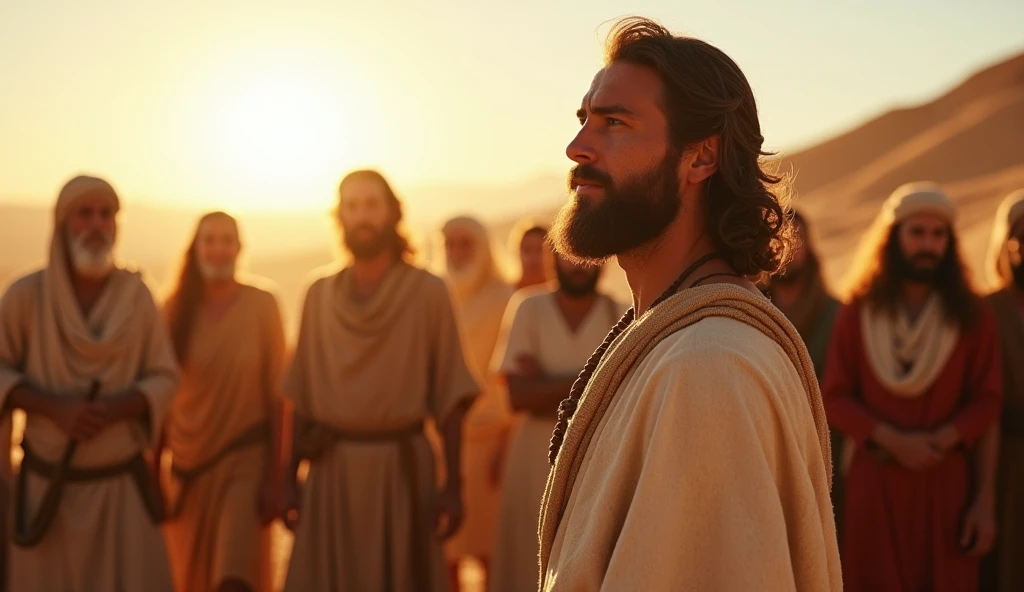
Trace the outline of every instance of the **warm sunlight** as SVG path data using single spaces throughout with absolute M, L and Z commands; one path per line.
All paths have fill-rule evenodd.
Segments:
M 343 169 L 354 160 L 354 147 L 367 131 L 360 126 L 357 109 L 347 103 L 342 83 L 324 73 L 298 69 L 293 65 L 264 65 L 259 69 L 240 70 L 236 77 L 222 79 L 209 98 L 211 120 L 207 128 L 211 173 L 224 180 L 230 179 L 233 186 L 225 205 L 234 208 L 303 208 L 321 206 Z

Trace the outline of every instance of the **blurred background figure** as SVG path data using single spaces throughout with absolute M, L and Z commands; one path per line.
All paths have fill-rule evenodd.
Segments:
M 514 283 L 517 290 L 545 283 L 553 279 L 550 274 L 550 268 L 546 263 L 546 259 L 552 252 L 547 240 L 548 227 L 537 224 L 529 219 L 523 219 L 515 226 L 510 234 L 510 250 L 516 258 L 519 264 L 519 279 Z
M 14 501 L 14 545 L 10 546 L 8 582 L 10 590 L 123 590 L 127 592 L 169 592 L 173 589 L 165 545 L 157 523 L 163 517 L 147 453 L 157 444 L 164 417 L 178 387 L 179 377 L 175 356 L 151 292 L 141 273 L 118 264 L 115 247 L 120 229 L 117 217 L 122 202 L 107 180 L 79 175 L 64 185 L 53 209 L 53 227 L 47 266 L 14 282 L 0 300 L 0 389 L 4 414 L 20 408 L 27 416 L 21 447 L 23 454 Z
M 1015 592 L 1024 589 L 1024 537 L 1024 188 L 1007 196 L 997 209 L 991 237 L 987 269 L 989 285 L 993 292 L 987 299 L 993 310 L 999 330 L 1003 359 L 1004 395 L 1001 422 L 986 435 L 987 444 L 998 448 L 998 475 L 995 493 L 997 538 L 993 553 L 982 562 L 982 592 Z
M 494 365 L 507 385 L 511 407 L 520 417 L 509 447 L 491 581 L 492 592 L 535 592 L 539 584 L 537 528 L 542 497 L 549 470 L 543 461 L 546 457 L 559 403 L 567 397 L 572 384 L 588 359 L 626 309 L 597 290 L 602 268 L 577 266 L 555 255 L 556 287 L 539 286 L 518 293 L 505 314 L 503 337 L 495 353 Z
M 275 297 L 259 280 L 241 281 L 236 267 L 242 246 L 237 220 L 222 211 L 201 216 L 183 260 L 180 274 L 164 309 L 182 375 L 182 384 L 168 414 L 165 434 L 173 465 L 165 478 L 169 514 L 165 532 L 176 589 L 221 592 L 271 592 L 270 527 L 277 513 L 282 455 L 283 406 L 279 391 L 285 356 L 285 340 L 281 314 Z
M 464 354 L 469 368 L 481 386 L 482 392 L 468 412 L 463 432 L 462 463 L 465 518 L 461 530 L 445 545 L 453 591 L 460 589 L 459 569 L 462 559 L 473 558 L 481 564 L 486 575 L 492 554 L 501 484 L 501 468 L 511 421 L 504 389 L 489 366 L 497 342 L 503 314 L 514 289 L 501 278 L 494 256 L 487 230 L 477 219 L 463 216 L 454 218 L 445 223 L 442 230 L 446 260 L 446 277 L 452 287 L 456 316 L 459 320 Z
M 783 272 L 772 276 L 767 283 L 767 291 L 772 301 L 795 326 L 808 348 L 819 382 L 823 379 L 826 355 L 836 316 L 841 304 L 828 290 L 825 284 L 820 257 L 815 247 L 807 220 L 798 210 L 793 216 L 793 222 L 795 246 L 790 263 Z M 830 428 L 833 471 L 832 500 L 836 515 L 837 536 L 841 539 L 842 531 L 841 513 L 843 484 L 842 455 L 844 438 L 838 430 Z
M 338 189 L 337 223 L 350 261 L 313 281 L 307 290 L 295 353 L 283 389 L 295 404 L 292 457 L 284 475 L 284 516 L 296 535 L 285 584 L 285 591 L 336 590 L 444 591 L 450 586 L 441 545 L 459 530 L 463 518 L 461 452 L 463 418 L 480 391 L 465 361 L 450 293 L 443 280 L 409 263 L 413 252 L 401 229 L 402 204 L 380 172 L 359 169 L 343 177 Z M 441 491 L 436 490 L 436 460 L 423 428 L 428 416 L 441 428 L 447 477 Z M 302 461 L 309 461 L 308 476 L 300 491 L 297 471 Z
M 998 419 L 1003 391 L 998 338 L 991 310 L 971 289 L 958 247 L 954 224 L 956 209 L 939 185 L 913 182 L 894 190 L 866 237 L 852 275 L 850 304 L 839 313 L 825 370 L 823 394 L 830 423 L 851 439 L 855 447 L 847 478 L 844 505 L 842 552 L 844 587 L 850 592 L 873 592 L 881 590 L 930 590 L 936 592 L 970 592 L 978 588 L 978 559 L 990 550 L 995 536 L 991 498 L 995 475 L 994 448 L 975 444 Z

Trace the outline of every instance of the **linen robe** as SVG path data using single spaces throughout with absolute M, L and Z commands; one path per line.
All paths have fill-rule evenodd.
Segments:
M 731 284 L 713 284 L 684 290 L 636 320 L 609 347 L 582 396 L 546 486 L 540 529 L 542 589 L 546 591 L 620 590 L 811 591 L 841 590 L 841 574 L 829 492 L 831 469 L 828 433 L 812 362 L 796 330 L 766 298 Z
M 86 468 L 117 464 L 153 446 L 178 383 L 178 372 L 170 342 L 150 290 L 138 273 L 116 268 L 87 320 L 83 317 L 71 291 L 67 265 L 53 255 L 48 269 L 30 274 L 13 283 L 0 301 L 0 403 L 22 380 L 54 395 L 83 399 L 93 380 L 100 381 L 100 398 L 137 390 L 147 398 L 149 412 L 147 421 L 120 422 L 107 428 L 92 440 L 79 442 L 71 467 Z M 160 592 L 173 590 L 165 548 L 158 525 L 153 523 L 131 476 L 123 473 L 110 479 L 65 484 L 57 515 L 39 546 L 29 548 L 9 546 L 9 588 L 14 591 L 27 590 Z M 28 413 L 24 438 L 44 461 L 55 463 L 61 458 L 68 437 L 46 418 Z M 37 474 L 28 475 L 26 510 L 34 517 L 49 481 Z M 62 253 L 58 245 L 50 253 Z
M 490 557 L 492 553 L 501 483 L 492 483 L 492 466 L 503 450 L 511 425 L 511 415 L 508 408 L 506 392 L 489 367 L 498 338 L 503 314 L 513 291 L 511 287 L 494 278 L 471 294 L 456 294 L 456 312 L 461 330 L 463 346 L 467 364 L 482 388 L 481 395 L 476 399 L 465 420 L 462 453 L 462 469 L 464 484 L 465 519 L 461 529 L 446 545 L 446 553 L 452 559 L 463 557 Z
M 189 483 L 185 492 L 172 474 L 165 475 L 165 492 L 178 494 L 168 496 L 171 507 L 178 503 L 177 496 L 183 494 L 180 513 L 166 523 L 164 530 L 177 590 L 215 590 L 221 581 L 231 578 L 245 582 L 254 592 L 271 592 L 270 527 L 259 524 L 258 497 L 267 476 L 273 403 L 277 399 L 283 372 L 285 339 L 278 303 L 271 292 L 244 283 L 224 316 L 213 321 L 198 315 L 183 364 L 182 384 L 168 415 L 167 446 L 172 453 L 174 466 L 188 471 L 216 461 Z M 228 446 L 248 432 L 261 427 L 266 428 L 264 441 L 222 455 Z
M 337 430 L 366 433 L 395 431 L 432 417 L 441 426 L 457 406 L 473 400 L 480 391 L 464 360 L 451 300 L 443 279 L 400 262 L 389 272 L 372 298 L 365 302 L 355 301 L 350 269 L 316 280 L 307 291 L 294 360 L 285 380 L 284 392 L 294 401 L 296 414 Z M 449 588 L 440 540 L 434 535 L 435 463 L 427 438 L 417 434 L 413 441 L 415 456 L 415 499 L 411 499 L 397 444 L 391 441 L 377 442 L 334 441 L 318 459 L 312 461 L 301 499 L 299 523 L 285 586 L 286 591 L 322 590 L 443 591 Z M 426 556 L 413 557 L 408 543 L 416 530 L 427 535 L 416 544 Z M 413 562 L 426 561 L 426 581 L 413 582 Z M 414 526 L 413 515 L 418 515 L 422 522 Z
M 491 592 L 536 592 L 538 585 L 537 563 L 539 551 L 537 533 L 541 500 L 549 471 L 547 452 L 556 416 L 546 417 L 519 412 L 517 425 L 511 439 L 506 466 L 490 585 Z M 625 310 L 605 295 L 599 295 L 593 306 L 575 332 L 571 331 L 557 305 L 555 292 L 548 289 L 523 291 L 511 304 L 506 314 L 503 344 L 496 352 L 495 361 L 500 373 L 513 374 L 518 373 L 517 360 L 521 355 L 529 355 L 537 361 L 545 376 L 563 378 L 576 376 Z

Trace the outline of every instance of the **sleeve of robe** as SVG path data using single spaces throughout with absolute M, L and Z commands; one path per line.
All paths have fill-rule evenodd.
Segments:
M 514 374 L 518 373 L 517 359 L 523 355 L 537 355 L 534 345 L 536 338 L 535 324 L 530 313 L 531 309 L 529 300 L 512 302 L 507 309 L 503 323 L 503 338 L 498 342 L 504 345 L 495 349 L 495 357 L 493 365 L 495 372 L 501 374 Z
M 13 389 L 23 378 L 22 367 L 26 353 L 27 329 L 24 322 L 33 314 L 33 296 L 28 278 L 24 278 L 13 283 L 0 298 L 0 409 L 6 404 L 6 398 Z
M 164 425 L 166 414 L 179 384 L 180 376 L 172 343 L 163 316 L 159 311 L 151 293 L 148 289 L 144 289 L 135 310 L 140 322 L 144 324 L 143 330 L 145 337 L 143 357 L 136 388 L 146 399 L 149 409 L 148 421 L 143 422 L 152 446 L 158 443 L 160 427 Z
M 437 424 L 442 426 L 450 414 L 460 403 L 471 402 L 479 395 L 480 389 L 468 367 L 461 346 L 459 330 L 450 294 L 442 279 L 432 278 L 425 286 L 426 310 L 430 320 L 430 334 L 432 338 L 431 359 L 430 411 Z
M 825 365 L 825 374 L 821 389 L 828 423 L 856 441 L 857 446 L 864 445 L 880 421 L 863 404 L 860 398 L 860 371 L 857 364 L 862 354 L 862 342 L 860 336 L 859 313 L 856 305 L 849 305 L 844 307 L 837 316 Z
M 267 301 L 262 315 L 262 319 L 265 325 L 263 333 L 267 341 L 266 382 L 268 390 L 268 402 L 272 402 L 281 396 L 281 389 L 284 372 L 286 353 L 286 342 L 283 321 L 277 298 L 273 293 L 265 292 L 264 295 Z
M 779 495 L 788 495 L 787 503 L 816 504 L 806 491 L 811 487 L 806 465 L 808 455 L 820 455 L 815 434 L 812 451 L 798 449 L 806 444 L 805 433 L 785 434 L 789 422 L 772 403 L 772 390 L 779 387 L 800 389 L 798 397 L 804 397 L 802 385 L 767 378 L 740 352 L 697 348 L 678 358 L 674 356 L 661 360 L 653 378 L 641 387 L 646 391 L 640 396 L 653 401 L 643 421 L 648 433 L 643 445 L 642 468 L 600 589 L 604 591 L 636 590 L 781 591 L 798 589 L 790 554 L 801 555 L 800 545 L 825 550 L 825 541 L 791 541 L 788 536 L 819 536 L 821 525 L 787 525 Z M 808 561 L 825 561 L 823 557 L 807 557 Z
M 1002 370 L 1001 350 L 995 318 L 988 304 L 981 305 L 980 317 L 975 331 L 976 343 L 968 359 L 965 386 L 966 401 L 963 409 L 953 418 L 952 422 L 964 443 L 970 445 L 977 441 L 998 418 L 1000 414 L 1004 387 Z

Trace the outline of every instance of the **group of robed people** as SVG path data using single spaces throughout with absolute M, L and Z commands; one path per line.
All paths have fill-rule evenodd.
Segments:
M 993 236 L 992 277 L 998 291 L 986 299 L 972 292 L 957 248 L 954 205 L 936 184 L 916 183 L 896 189 L 871 230 L 845 305 L 825 291 L 805 220 L 792 214 L 783 183 L 764 169 L 756 104 L 745 77 L 734 61 L 714 47 L 637 18 L 620 21 L 609 38 L 605 62 L 579 106 L 580 131 L 568 146 L 570 198 L 551 227 L 524 230 L 519 248 L 553 245 L 551 285 L 509 287 L 498 277 L 486 230 L 472 218 L 455 218 L 443 227 L 445 278 L 413 265 L 399 199 L 380 173 L 358 170 L 341 180 L 335 216 L 350 260 L 318 276 L 306 289 L 295 348 L 289 353 L 274 290 L 234 269 L 242 243 L 236 220 L 220 212 L 201 219 L 172 292 L 160 305 L 140 273 L 118 265 L 114 252 L 120 199 L 107 181 L 77 176 L 59 194 L 47 267 L 14 281 L 0 301 L 0 398 L 6 431 L 14 409 L 26 415 L 17 475 L 3 454 L 9 505 L 7 580 L 9 590 L 269 590 L 270 523 L 279 518 L 296 533 L 285 590 L 445 590 L 457 585 L 457 562 L 471 556 L 484 565 L 493 590 L 977 590 L 980 560 L 993 546 L 985 584 L 1015 590 L 1023 577 L 1013 556 L 1024 533 L 1014 507 L 1022 383 L 1015 360 L 1024 349 L 1023 195 L 1001 206 Z M 599 266 L 613 257 L 626 274 L 633 305 L 625 308 L 596 290 Z

